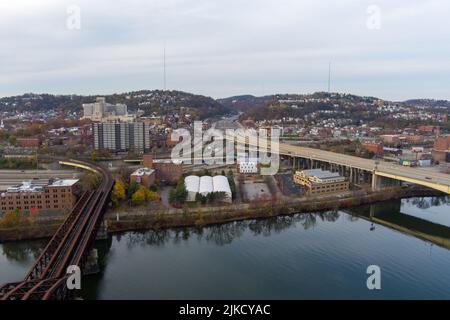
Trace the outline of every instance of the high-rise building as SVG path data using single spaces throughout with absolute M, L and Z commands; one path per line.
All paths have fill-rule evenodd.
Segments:
M 105 98 L 101 97 L 98 97 L 95 103 L 83 104 L 83 119 L 89 119 L 95 122 L 110 121 L 132 121 L 135 119 L 135 115 L 128 114 L 127 105 L 123 104 L 116 104 L 114 105 L 106 102 Z
M 149 151 L 150 147 L 150 124 L 143 122 L 98 122 L 92 124 L 94 137 L 94 149 L 101 150 L 103 149 L 115 152 L 121 152 L 130 150 L 141 153 Z

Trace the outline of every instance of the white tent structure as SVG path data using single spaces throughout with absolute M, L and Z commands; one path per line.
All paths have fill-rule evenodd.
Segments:
M 213 180 L 211 176 L 202 176 L 200 179 L 200 184 L 199 189 L 198 191 L 201 195 L 206 196 L 210 193 L 213 192 Z
M 185 178 L 185 185 L 187 193 L 187 201 L 191 202 L 196 201 L 196 196 L 199 192 L 202 196 L 206 196 L 210 193 L 215 192 L 220 192 L 225 194 L 223 201 L 232 203 L 232 194 L 230 186 L 227 177 L 223 176 L 213 176 L 215 177 L 207 176 L 203 176 L 200 178 L 197 176 L 189 176 Z
M 187 176 L 185 179 L 185 185 L 187 193 L 187 201 L 192 202 L 196 200 L 196 194 L 198 193 L 200 182 L 200 178 L 197 176 Z
M 233 201 L 232 200 L 232 194 L 228 179 L 224 176 L 220 175 L 218 176 L 214 176 L 213 179 L 213 191 L 216 192 L 221 192 L 225 194 L 225 198 L 224 201 L 229 202 Z

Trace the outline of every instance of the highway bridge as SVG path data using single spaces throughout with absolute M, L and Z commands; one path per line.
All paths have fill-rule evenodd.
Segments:
M 90 162 L 74 160 L 60 161 L 61 164 L 92 171 L 101 175 L 101 181 L 95 190 L 85 192 L 80 198 L 71 212 L 44 249 L 24 279 L 19 282 L 6 284 L 0 287 L 0 300 L 42 300 L 67 299 L 73 297 L 74 291 L 67 288 L 67 267 L 73 265 L 78 266 L 82 270 L 86 265 L 87 259 L 97 233 L 98 228 L 102 221 L 103 216 L 110 199 L 110 194 L 113 187 L 114 181 L 109 171 L 101 166 Z
M 374 189 L 380 189 L 386 181 L 383 178 L 415 184 L 431 188 L 445 193 L 450 194 L 450 175 L 432 171 L 427 169 L 414 167 L 406 167 L 395 164 L 382 161 L 376 162 L 375 160 L 346 155 L 323 150 L 299 146 L 295 146 L 279 143 L 279 154 L 306 161 L 306 166 L 313 168 L 319 168 L 324 166 L 329 169 L 337 171 L 353 179 L 356 177 L 369 176 Z M 299 161 L 298 165 L 302 165 L 302 161 Z

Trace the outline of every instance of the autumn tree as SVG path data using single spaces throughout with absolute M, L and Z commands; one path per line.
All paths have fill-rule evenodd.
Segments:
M 116 180 L 112 191 L 112 195 L 111 198 L 114 205 L 117 206 L 120 202 L 126 198 L 126 192 L 124 183 L 120 180 Z

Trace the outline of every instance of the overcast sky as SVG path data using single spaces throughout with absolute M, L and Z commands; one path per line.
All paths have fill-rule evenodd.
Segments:
M 327 90 L 329 61 L 332 66 L 331 91 L 375 96 L 395 100 L 426 97 L 450 99 L 450 0 L 372 0 L 157 0 L 82 0 L 76 1 L 54 0 L 0 0 L 0 96 L 14 95 L 28 92 L 64 94 L 103 94 L 143 89 L 163 89 L 163 49 L 166 45 L 167 88 L 207 95 L 217 98 L 240 94 L 305 93 Z M 79 25 L 77 17 L 78 7 L 80 15 Z

